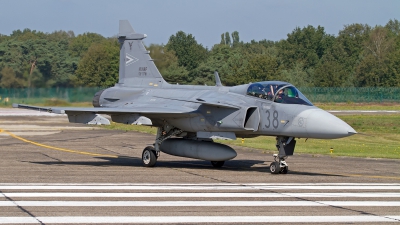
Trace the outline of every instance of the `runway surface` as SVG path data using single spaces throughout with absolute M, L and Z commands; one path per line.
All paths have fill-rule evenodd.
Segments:
M 273 175 L 269 173 L 269 165 L 272 160 L 272 156 L 253 149 L 233 147 L 239 154 L 234 160 L 228 161 L 222 169 L 214 169 L 209 162 L 166 155 L 162 153 L 155 168 L 146 168 L 141 166 L 141 153 L 144 148 L 154 142 L 154 136 L 142 133 L 106 130 L 91 126 L 67 123 L 67 119 L 62 116 L 55 116 L 2 115 L 0 119 L 0 223 L 49 224 L 106 224 L 187 223 L 200 224 L 205 223 L 232 224 L 267 223 L 344 224 L 400 222 L 400 160 L 351 158 L 296 154 L 288 159 L 289 173 L 285 175 Z

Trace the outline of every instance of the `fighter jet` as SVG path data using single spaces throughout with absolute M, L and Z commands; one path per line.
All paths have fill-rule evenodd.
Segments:
M 297 138 L 333 139 L 346 137 L 357 133 L 351 126 L 333 115 L 313 105 L 296 87 L 289 83 L 280 81 L 263 81 L 230 87 L 222 86 L 218 73 L 215 72 L 216 86 L 188 85 L 176 85 L 167 83 L 163 78 L 142 42 L 147 35 L 135 32 L 128 20 L 120 20 L 118 39 L 120 47 L 119 82 L 114 86 L 97 92 L 93 99 L 93 108 L 63 107 L 43 107 L 15 104 L 13 107 L 37 110 L 44 110 L 52 113 L 67 114 L 70 122 L 90 124 L 110 124 L 109 120 L 100 114 L 107 114 L 116 123 L 143 125 L 158 127 L 154 145 L 145 148 L 142 153 L 142 162 L 144 167 L 154 167 L 161 152 L 173 155 L 210 161 L 213 167 L 222 167 L 225 161 L 232 159 L 238 155 L 233 148 L 213 141 L 215 139 L 231 139 L 261 136 L 275 136 L 278 154 L 274 154 L 274 160 L 270 165 L 270 171 L 274 174 L 286 174 L 288 170 L 287 157 L 293 155 Z

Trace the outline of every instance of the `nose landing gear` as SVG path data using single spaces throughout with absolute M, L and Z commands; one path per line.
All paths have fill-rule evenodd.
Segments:
M 288 156 L 293 155 L 294 150 L 296 142 L 293 137 L 285 137 L 279 136 L 276 138 L 277 142 L 276 146 L 279 152 L 278 154 L 274 154 L 274 160 L 275 161 L 270 164 L 270 170 L 272 174 L 287 174 L 288 172 L 288 165 L 285 160 Z

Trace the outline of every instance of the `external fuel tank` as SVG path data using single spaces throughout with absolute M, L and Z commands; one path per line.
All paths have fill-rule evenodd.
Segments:
M 188 139 L 178 138 L 171 138 L 162 142 L 160 146 L 160 150 L 165 153 L 176 156 L 213 161 L 224 161 L 232 159 L 236 157 L 237 155 L 236 151 L 229 146 L 209 141 L 201 141 Z

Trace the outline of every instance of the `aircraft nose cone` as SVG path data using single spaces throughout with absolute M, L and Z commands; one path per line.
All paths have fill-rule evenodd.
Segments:
M 307 123 L 307 131 L 308 135 L 315 138 L 328 139 L 340 138 L 350 136 L 357 133 L 352 127 L 342 120 L 335 116 L 323 110 L 318 109 L 314 111 L 308 116 Z

